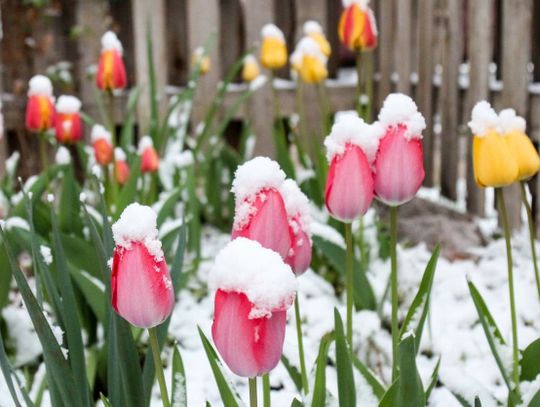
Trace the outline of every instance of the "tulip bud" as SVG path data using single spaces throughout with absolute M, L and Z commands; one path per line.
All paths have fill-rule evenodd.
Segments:
M 422 131 L 426 128 L 425 120 L 414 102 L 409 96 L 395 93 L 387 97 L 379 114 L 379 121 L 384 129 L 384 133 L 380 141 L 375 163 L 375 193 L 380 200 L 389 205 L 393 206 L 402 204 L 412 199 L 420 188 L 425 176 L 423 162 Z
M 217 349 L 227 365 L 235 374 L 245 377 L 254 377 L 269 373 L 277 364 L 281 358 L 286 326 L 286 311 L 293 303 L 296 293 L 297 283 L 291 270 L 277 253 L 262 246 L 257 242 L 243 238 L 238 238 L 227 245 L 217 256 L 210 274 L 209 287 L 216 292 L 212 336 Z
M 54 125 L 55 112 L 53 102 L 54 104 L 52 85 L 51 81 L 46 77 L 42 75 L 36 75 L 30 79 L 29 84 L 28 97 L 28 101 L 26 109 L 26 116 L 25 120 L 26 128 L 32 132 L 42 132 L 46 131 Z
M 303 82 L 310 84 L 318 83 L 327 78 L 328 74 L 326 66 L 327 59 L 321 51 L 317 43 L 311 37 L 305 37 L 300 40 L 294 52 L 291 56 L 291 65 L 293 69 L 299 76 Z
M 371 166 L 375 158 L 380 137 L 383 129 L 377 124 L 370 125 L 366 123 L 353 112 L 338 115 L 329 135 L 324 142 L 327 149 L 327 157 L 330 164 L 325 191 L 326 206 L 331 215 L 335 218 L 348 223 L 365 214 L 369 208 L 373 199 L 374 181 Z
M 485 101 L 481 101 L 474 106 L 471 116 L 471 120 L 468 124 L 473 134 L 473 166 L 475 179 L 477 184 L 482 187 L 500 187 L 510 185 L 518 179 L 519 173 L 519 167 L 513 152 L 504 138 L 500 136 L 500 123 L 499 118 L 489 103 Z
M 97 124 L 93 126 L 91 133 L 91 141 L 93 146 L 95 159 L 98 164 L 105 166 L 109 164 L 113 161 L 113 147 L 111 139 L 111 134 L 102 126 Z
M 278 27 L 273 24 L 268 24 L 263 27 L 261 32 L 262 40 L 260 59 L 263 66 L 268 69 L 275 70 L 285 66 L 287 59 L 287 49 L 284 34 Z
M 173 286 L 161 247 L 156 226 L 157 215 L 150 207 L 132 203 L 126 207 L 120 218 L 112 227 L 113 235 L 116 246 L 113 259 L 111 288 L 112 292 L 112 305 L 116 312 L 133 325 L 142 328 L 150 328 L 158 325 L 171 315 L 174 304 L 174 295 Z
M 525 133 L 526 125 L 525 119 L 516 115 L 515 109 L 505 109 L 500 112 L 499 117 L 501 133 L 504 138 L 518 165 L 518 181 L 527 180 L 536 174 L 540 168 L 540 158 L 536 149 L 530 139 Z
M 210 69 L 210 59 L 208 55 L 202 47 L 197 47 L 193 53 L 192 64 L 195 69 L 199 69 L 201 75 L 207 74 Z
M 119 147 L 114 148 L 115 164 L 115 170 L 114 172 L 116 181 L 120 185 L 124 185 L 128 178 L 130 174 L 130 170 L 126 160 L 126 155 L 124 151 Z
M 150 172 L 154 172 L 158 170 L 159 164 L 159 157 L 153 145 L 152 139 L 148 136 L 143 136 L 139 142 L 138 149 L 138 153 L 141 158 L 141 172 L 145 173 Z
M 309 200 L 293 180 L 288 179 L 283 182 L 280 191 L 284 200 L 289 222 L 289 231 L 291 238 L 291 247 L 285 261 L 291 268 L 294 273 L 298 276 L 302 274 L 308 269 L 311 262 L 312 252 L 311 230 L 310 229 L 311 217 L 309 211 Z
M 58 99 L 56 106 L 57 115 L 55 121 L 55 134 L 56 140 L 60 143 L 73 143 L 79 141 L 82 137 L 82 123 L 80 115 L 81 101 L 77 98 L 73 96 L 62 95 Z
M 103 36 L 101 40 L 102 47 L 102 51 L 99 59 L 98 70 L 96 77 L 96 83 L 98 88 L 102 90 L 112 90 L 125 88 L 127 84 L 127 78 L 124 63 L 122 59 L 123 49 L 122 45 L 115 33 L 111 31 L 107 31 Z
M 327 59 L 331 53 L 331 47 L 323 32 L 322 26 L 316 21 L 311 20 L 305 22 L 303 26 L 303 31 L 304 35 L 313 39 L 318 45 L 321 51 Z
M 260 71 L 259 66 L 255 57 L 251 53 L 244 58 L 242 74 L 242 80 L 246 82 L 251 82 L 260 75 Z
M 374 49 L 377 45 L 377 38 L 378 34 L 375 20 L 373 12 L 369 6 L 369 0 L 343 0 L 343 5 L 345 9 L 342 13 L 339 23 L 338 32 L 340 39 L 345 46 L 354 51 L 361 51 Z
M 257 157 L 238 167 L 233 181 L 232 190 L 235 196 L 235 214 L 232 233 L 232 239 L 243 237 L 258 241 L 262 246 L 275 251 L 285 259 L 290 251 L 291 241 L 289 234 L 289 224 L 284 202 L 279 190 L 285 178 L 285 174 L 276 162 L 266 157 Z

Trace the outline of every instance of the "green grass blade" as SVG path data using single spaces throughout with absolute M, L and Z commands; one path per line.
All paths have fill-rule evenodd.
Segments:
M 438 375 L 441 361 L 441 357 L 439 357 L 439 358 L 431 376 L 430 382 L 426 390 L 426 401 L 428 401 L 432 391 L 435 387 L 437 383 L 438 379 Z
M 288 373 L 296 388 L 300 393 L 302 389 L 302 379 L 301 374 L 296 366 L 292 365 L 287 357 L 283 354 L 282 353 L 281 360 L 281 361 L 283 365 Z
M 128 179 L 126 183 L 121 190 L 119 196 L 118 201 L 116 207 L 116 218 L 118 218 L 122 212 L 128 205 L 136 200 L 137 192 L 137 184 L 141 174 L 140 167 L 140 160 L 138 157 L 134 157 L 134 158 L 130 164 L 130 174 Z
M 60 196 L 59 219 L 58 219 L 60 228 L 63 232 L 80 233 L 82 230 L 82 224 L 80 220 L 80 189 L 75 178 L 74 173 L 73 165 L 71 164 L 65 167 L 63 174 L 61 192 Z
M 172 367 L 172 389 L 171 402 L 174 407 L 187 407 L 187 398 L 186 379 L 184 367 L 180 352 L 177 345 L 176 345 L 173 352 Z
M 353 367 L 349 348 L 345 336 L 341 317 L 337 309 L 334 309 L 335 329 L 335 337 L 337 381 L 339 403 L 340 407 L 356 407 L 356 389 L 354 380 Z
M 323 336 L 320 342 L 318 355 L 317 357 L 315 373 L 315 381 L 313 389 L 312 403 L 310 407 L 326 407 L 326 395 L 327 391 L 326 380 L 326 370 L 328 355 L 328 351 L 331 343 L 334 339 L 334 333 L 328 333 Z
M 155 65 L 153 55 L 153 42 L 150 22 L 148 19 L 146 26 L 147 63 L 149 74 L 149 92 L 150 114 L 149 132 L 157 151 L 161 151 L 162 141 L 158 139 L 159 134 L 158 131 L 159 122 L 158 101 L 158 97 L 156 83 Z
M 10 364 L 6 354 L 3 339 L 0 333 L 0 369 L 1 369 L 7 386 L 13 401 L 17 407 L 21 407 L 20 401 L 18 399 L 14 384 L 12 378 L 13 370 Z
M 520 381 L 533 381 L 537 376 L 540 372 L 540 338 L 534 341 L 530 344 L 527 347 L 523 352 L 520 361 Z
M 379 401 L 382 398 L 386 390 L 382 383 L 370 369 L 366 366 L 353 354 L 353 365 L 358 371 L 364 379 L 369 387 L 370 387 L 373 393 Z
M 122 129 L 120 137 L 120 144 L 124 151 L 129 151 L 129 147 L 134 146 L 134 126 L 137 103 L 141 92 L 141 88 L 137 86 L 131 89 L 128 98 L 126 109 L 125 117 L 124 121 L 122 125 Z

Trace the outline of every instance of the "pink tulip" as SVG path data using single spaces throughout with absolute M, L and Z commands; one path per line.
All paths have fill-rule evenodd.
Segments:
M 171 314 L 174 304 L 174 295 L 172 281 L 161 248 L 161 242 L 157 239 L 156 214 L 151 208 L 134 203 L 126 208 L 119 219 L 113 226 L 113 232 L 116 245 L 113 258 L 111 287 L 112 293 L 112 305 L 116 312 L 133 325 L 142 328 L 151 328 L 160 324 Z
M 291 270 L 277 253 L 262 246 L 258 242 L 240 237 L 230 242 L 218 255 L 211 272 L 209 284 L 211 288 L 216 290 L 214 317 L 212 328 L 212 336 L 217 349 L 225 362 L 235 374 L 245 377 L 255 377 L 267 373 L 277 365 L 281 357 L 286 327 L 286 312 L 293 302 L 295 297 L 297 282 Z
M 409 97 L 402 94 L 391 94 L 386 99 L 379 115 L 379 120 L 386 130 L 380 142 L 375 162 L 375 193 L 379 199 L 389 205 L 400 205 L 410 200 L 415 196 L 423 181 L 425 175 L 423 166 L 422 131 L 425 127 L 425 121 L 423 117 L 417 110 L 416 103 Z

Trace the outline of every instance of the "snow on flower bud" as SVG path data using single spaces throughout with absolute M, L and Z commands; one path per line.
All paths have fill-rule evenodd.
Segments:
M 114 240 L 116 245 L 113 258 L 111 287 L 112 293 L 112 305 L 116 312 L 133 325 L 142 328 L 149 328 L 159 325 L 171 314 L 174 304 L 174 294 L 172 281 L 165 261 L 158 235 L 156 224 L 157 215 L 150 207 L 132 203 L 125 208 L 119 219 L 112 227 Z
M 518 179 L 519 173 L 519 166 L 505 138 L 500 136 L 500 119 L 489 103 L 485 101 L 481 101 L 476 104 L 473 109 L 471 115 L 471 119 L 468 124 L 473 134 L 473 143 L 472 156 L 474 175 L 477 184 L 482 187 L 500 187 L 512 184 Z
M 210 69 L 210 58 L 203 47 L 198 47 L 194 50 L 192 60 L 192 64 L 195 69 L 199 69 L 202 75 L 207 74 Z
M 503 136 L 518 165 L 519 174 L 518 175 L 518 181 L 527 180 L 536 174 L 540 168 L 540 157 L 530 138 L 525 134 L 526 124 L 525 119 L 517 115 L 514 109 L 504 109 L 499 114 L 500 129 Z
M 115 166 L 114 173 L 116 181 L 119 185 L 123 185 L 128 180 L 130 174 L 130 170 L 126 160 L 126 155 L 124 151 L 119 147 L 114 148 Z
M 308 269 L 311 262 L 312 254 L 311 230 L 310 228 L 311 218 L 309 210 L 309 201 L 305 194 L 301 191 L 297 184 L 294 180 L 288 179 L 282 183 L 280 190 L 284 200 L 289 222 L 289 228 L 291 239 L 291 247 L 285 261 L 297 276 L 302 274 Z
M 260 75 L 260 71 L 258 63 L 254 55 L 250 54 L 244 58 L 244 62 L 242 72 L 242 80 L 246 82 L 251 82 L 255 79 Z
M 268 24 L 263 27 L 261 32 L 262 40 L 260 55 L 261 62 L 264 67 L 268 69 L 274 70 L 284 67 L 287 61 L 287 49 L 284 34 L 275 24 Z
M 344 222 L 350 222 L 366 213 L 370 206 L 373 199 L 374 181 L 371 167 L 376 154 L 382 130 L 378 123 L 371 125 L 367 124 L 354 112 L 348 112 L 339 114 L 329 136 L 323 141 L 327 149 L 327 157 L 330 164 L 325 191 L 326 207 L 332 216 Z
M 209 278 L 209 287 L 216 292 L 212 336 L 218 351 L 229 368 L 236 374 L 243 377 L 256 377 L 269 372 L 276 366 L 281 357 L 286 327 L 286 311 L 293 303 L 296 293 L 297 283 L 291 270 L 277 253 L 262 246 L 258 242 L 243 238 L 239 238 L 230 242 L 217 256 Z
M 318 22 L 313 20 L 309 20 L 304 23 L 303 27 L 303 31 L 304 35 L 313 39 L 318 45 L 322 53 L 328 58 L 331 53 L 331 47 L 323 32 L 322 26 Z
M 138 147 L 138 153 L 141 158 L 141 172 L 145 173 L 149 173 L 157 171 L 159 164 L 159 157 L 154 147 L 152 139 L 148 136 L 143 136 L 139 142 Z
M 384 130 L 379 146 L 374 166 L 375 188 L 376 197 L 389 205 L 400 205 L 412 199 L 420 188 L 425 176 L 423 161 L 422 132 L 426 126 L 425 120 L 412 99 L 404 94 L 395 93 L 387 96 L 378 117 L 380 123 Z
M 125 88 L 127 84 L 127 78 L 124 63 L 122 59 L 123 48 L 121 43 L 115 33 L 111 31 L 107 31 L 103 36 L 101 40 L 102 48 L 101 54 L 99 60 L 98 69 L 96 77 L 96 83 L 98 88 L 102 90 L 112 90 Z
M 298 43 L 295 50 L 291 56 L 291 65 L 295 73 L 299 75 L 300 79 L 304 82 L 310 84 L 318 83 L 327 78 L 328 74 L 326 66 L 327 59 L 320 49 L 318 44 L 311 37 L 303 37 Z
M 26 110 L 25 124 L 28 131 L 35 132 L 43 132 L 53 127 L 54 124 L 55 114 L 53 94 L 52 83 L 46 76 L 40 75 L 36 75 L 29 80 L 28 100 Z
M 257 157 L 240 166 L 236 170 L 232 188 L 235 198 L 235 214 L 232 233 L 232 239 L 243 237 L 257 241 L 265 247 L 274 250 L 285 259 L 289 252 L 291 245 L 288 218 L 280 188 L 285 178 L 285 174 L 276 162 L 266 157 Z
M 369 0 L 343 0 L 344 11 L 343 11 L 339 21 L 338 32 L 340 39 L 345 46 L 352 50 L 357 51 L 369 50 L 374 49 L 377 45 L 377 38 L 378 34 L 376 25 L 376 21 L 372 10 L 369 6 Z
M 95 160 L 99 164 L 104 166 L 110 164 L 113 160 L 113 147 L 110 132 L 106 130 L 103 126 L 97 124 L 93 126 L 91 133 L 91 140 L 94 151 Z
M 74 96 L 67 95 L 63 95 L 58 98 L 56 105 L 55 132 L 56 140 L 60 143 L 73 143 L 79 141 L 82 137 L 82 123 L 80 115 L 81 101 Z

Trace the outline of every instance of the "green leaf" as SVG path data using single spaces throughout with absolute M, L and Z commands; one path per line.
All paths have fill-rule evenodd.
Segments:
M 353 368 L 350 352 L 344 333 L 342 319 L 337 309 L 334 309 L 335 329 L 336 366 L 337 374 L 338 397 L 340 407 L 356 407 L 356 391 L 354 379 Z
M 156 85 L 156 77 L 154 60 L 153 55 L 153 49 L 152 32 L 150 20 L 147 20 L 146 31 L 147 60 L 149 84 L 150 121 L 150 125 L 149 132 L 157 151 L 161 151 L 162 141 L 158 139 L 159 114 L 158 111 L 158 97 Z
M 112 407 L 112 405 L 106 396 L 104 396 L 101 392 L 100 395 L 100 400 L 101 400 L 105 407 Z
M 329 346 L 334 339 L 334 333 L 328 333 L 323 336 L 320 342 L 318 355 L 316 363 L 315 380 L 311 407 L 326 407 L 326 394 L 327 390 L 326 381 L 326 370 Z
M 11 285 L 12 274 L 8 259 L 5 249 L 2 244 L 0 247 L 0 311 L 7 303 L 9 298 L 9 294 Z M 6 234 L 9 234 L 9 231 L 6 231 Z
M 475 399 L 474 406 L 477 407 L 481 407 L 481 402 L 478 396 L 476 396 Z M 533 405 L 531 404 L 529 404 L 529 407 Z
M 381 399 L 386 391 L 385 387 L 382 383 L 370 369 L 366 366 L 353 354 L 353 363 L 355 367 L 359 372 L 366 382 L 371 389 L 373 393 L 379 401 Z
M 125 118 L 123 123 L 122 128 L 120 139 L 120 144 L 125 151 L 129 151 L 129 149 L 134 143 L 134 125 L 136 109 L 138 100 L 141 92 L 141 88 L 137 86 L 130 90 L 126 107 L 126 111 Z
M 304 407 L 304 404 L 297 399 L 298 398 L 294 398 L 291 404 L 291 407 Z
M 435 367 L 432 373 L 430 382 L 427 389 L 426 390 L 426 401 L 427 399 L 428 401 L 432 391 L 435 387 L 437 383 L 438 379 L 438 374 L 440 366 L 441 361 L 441 357 L 440 356 Z
M 353 267 L 354 265 L 354 294 L 355 304 L 358 309 L 365 309 L 374 310 L 376 306 L 376 300 L 370 283 L 358 260 L 354 258 Z M 312 240 L 315 247 L 320 250 L 326 259 L 339 271 L 342 276 L 345 276 L 345 250 L 339 246 L 329 241 L 318 236 L 313 236 Z
M 116 217 L 118 218 L 122 212 L 130 203 L 134 202 L 136 197 L 137 191 L 137 183 L 139 178 L 141 174 L 140 169 L 140 160 L 138 157 L 134 157 L 133 161 L 130 164 L 130 174 L 128 179 L 126 183 L 122 188 L 119 196 L 116 208 Z
M 80 201 L 79 196 L 81 192 L 74 175 L 73 167 L 71 164 L 66 166 L 63 174 L 59 209 L 59 225 L 61 230 L 67 233 L 71 232 L 76 233 L 82 230 L 82 224 L 80 220 Z
M 302 389 L 302 379 L 301 374 L 296 366 L 292 365 L 287 357 L 283 354 L 282 353 L 281 360 L 281 361 L 288 373 L 296 388 L 300 393 Z
M 4 376 L 5 381 L 13 401 L 17 407 L 22 407 L 18 399 L 14 384 L 12 378 L 13 370 L 9 362 L 6 354 L 2 336 L 0 332 L 0 367 Z
M 420 345 L 423 329 L 429 308 L 430 295 L 437 263 L 440 251 L 440 247 L 436 247 L 426 267 L 417 293 L 406 315 L 400 331 L 400 339 L 403 338 L 406 333 L 413 329 L 415 333 L 415 348 L 418 351 Z M 415 323 L 415 326 L 411 326 Z
M 540 372 L 540 338 L 534 341 L 530 344 L 527 347 L 523 352 L 520 362 L 520 381 L 533 381 L 537 376 Z
M 224 407 L 240 407 L 238 402 L 239 398 L 231 388 L 222 371 L 220 362 L 216 352 L 200 328 L 198 326 L 198 331 L 206 354 L 214 375 L 222 400 Z
M 105 307 L 106 301 L 104 287 L 102 283 L 97 278 L 82 270 L 71 268 L 70 272 L 78 287 L 81 291 L 86 301 L 99 321 L 104 324 L 106 323 L 106 312 Z
M 452 391 L 451 392 L 452 394 L 460 404 L 464 407 L 473 407 L 463 396 Z
M 187 406 L 187 399 L 186 380 L 183 362 L 181 356 L 178 346 L 175 346 L 173 351 L 172 370 L 172 390 L 171 403 L 176 407 L 182 407 Z
M 181 188 L 175 188 L 170 192 L 168 196 L 163 203 L 160 208 L 157 215 L 157 224 L 158 230 L 162 226 L 163 222 L 170 216 L 171 216 L 173 212 L 175 207 L 179 200 L 182 192 Z
M 103 281 L 103 276 L 99 265 L 95 260 L 95 248 L 88 242 L 82 238 L 74 235 L 61 234 L 61 241 L 64 248 L 65 254 L 68 262 L 74 269 L 87 271 L 90 275 L 98 278 Z
M 528 405 L 528 407 L 540 407 L 540 390 L 535 393 L 535 394 Z M 475 407 L 477 407 L 476 404 Z

